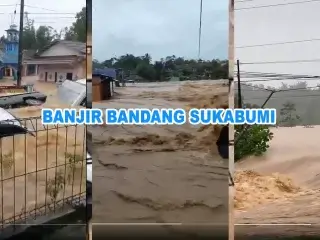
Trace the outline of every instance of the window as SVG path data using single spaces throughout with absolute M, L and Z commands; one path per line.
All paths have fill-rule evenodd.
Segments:
M 92 46 L 87 46 L 87 55 L 91 55 L 92 53 Z

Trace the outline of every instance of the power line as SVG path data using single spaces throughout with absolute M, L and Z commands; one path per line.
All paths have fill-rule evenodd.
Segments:
M 54 19 L 74 19 L 77 17 L 65 17 L 55 16 Z M 52 20 L 52 18 L 47 18 L 39 17 L 31 19 L 36 21 L 37 19 L 46 20 Z
M 290 81 L 294 80 L 307 81 L 320 81 L 320 79 L 258 79 L 254 80 L 247 80 L 244 82 L 259 82 L 274 81 Z
M 305 87 L 293 88 L 283 89 L 279 89 L 273 88 L 275 89 L 270 89 L 266 88 L 253 85 L 247 84 L 243 82 L 241 82 L 241 84 L 249 87 L 254 88 L 251 90 L 255 91 L 257 91 L 253 89 L 255 88 L 268 91 L 279 92 L 290 91 L 307 90 L 316 90 L 314 89 L 318 87 Z M 246 80 L 245 82 L 247 82 Z
M 240 71 L 241 74 L 249 74 L 263 76 L 261 75 L 266 76 L 291 76 L 302 77 L 300 76 L 307 77 L 312 77 L 319 78 L 320 76 L 314 75 L 300 74 L 296 74 L 280 73 L 276 73 L 264 72 L 260 72 L 244 71 Z M 234 72 L 236 72 L 235 70 Z
M 282 45 L 289 44 L 302 43 L 307 42 L 320 41 L 320 38 L 317 38 L 313 39 L 299 40 L 293 41 L 279 42 L 273 43 L 259 44 L 253 45 L 249 45 L 239 46 L 235 48 L 247 48 L 260 47 L 269 46 Z
M 242 63 L 240 62 L 241 65 L 247 65 L 264 64 L 274 64 L 291 63 L 307 63 L 316 62 L 320 62 L 320 59 L 312 59 L 308 60 L 308 59 L 306 60 L 295 60 L 279 61 L 273 61 L 257 62 L 244 62 Z
M 15 4 L 14 16 L 12 18 L 12 23 L 14 23 L 16 15 L 17 7 L 19 5 L 19 1 L 17 4 Z
M 7 7 L 12 6 L 16 6 L 16 4 L 0 4 L 0 7 Z
M 234 2 L 237 3 L 249 2 L 256 1 L 254 0 L 242 0 L 240 1 L 241 0 Z
M 301 4 L 313 2 L 320 2 L 320 0 L 308 0 L 300 2 L 284 3 L 270 5 L 256 6 L 249 7 L 239 8 L 234 9 L 235 11 L 244 10 L 254 9 L 263 8 L 275 7 L 282 6 L 298 4 Z
M 47 22 L 41 22 L 35 21 L 34 24 L 49 24 L 58 23 L 65 24 L 67 23 L 65 22 L 59 22 L 55 21 Z M 73 23 L 71 22 L 66 22 L 69 24 Z
M 30 8 L 40 9 L 48 11 L 57 12 L 59 11 L 51 9 L 39 7 L 30 5 L 24 5 Z
M 242 77 L 249 78 L 266 78 L 287 79 L 319 79 L 320 77 L 320 76 L 316 76 L 300 75 L 290 75 L 272 74 L 269 75 L 265 74 L 258 74 L 242 73 L 240 72 Z
M 258 74 L 243 73 L 241 74 L 242 78 L 248 79 L 252 78 L 255 79 L 261 78 L 261 80 L 267 80 L 265 81 L 272 80 L 316 80 L 320 79 L 320 76 L 316 76 L 300 75 L 282 75 L 274 74 L 272 75 Z
M 278 97 L 274 96 L 276 97 L 272 96 L 270 99 L 270 100 L 273 99 L 288 98 L 299 98 L 304 97 L 302 98 L 311 97 L 320 97 L 320 94 L 314 95 L 316 94 L 312 95 L 311 94 L 309 95 L 305 95 L 297 96 L 299 95 L 288 96 Z M 255 98 L 250 98 L 246 99 L 245 97 L 245 100 L 251 100 L 266 99 L 264 98 L 259 97 Z
M 49 12 L 51 13 L 45 12 L 47 13 L 41 12 L 43 13 L 37 12 L 28 12 L 28 14 L 39 15 L 76 15 L 76 13 L 62 12 Z M 11 13 L 0 12 L 1 15 L 8 14 L 13 14 Z M 21 13 L 17 13 L 15 14 L 19 14 Z

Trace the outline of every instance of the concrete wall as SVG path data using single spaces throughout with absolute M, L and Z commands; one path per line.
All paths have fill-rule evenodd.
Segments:
M 65 80 L 67 76 L 67 73 L 72 73 L 72 79 L 69 80 L 74 80 L 81 79 L 85 78 L 85 63 L 81 62 L 74 65 L 62 65 L 58 64 L 46 65 L 39 65 L 38 72 L 38 77 L 40 81 L 45 81 L 45 73 L 47 72 L 48 77 L 47 81 L 50 82 L 54 82 L 55 80 L 55 74 L 57 71 L 57 80 Z

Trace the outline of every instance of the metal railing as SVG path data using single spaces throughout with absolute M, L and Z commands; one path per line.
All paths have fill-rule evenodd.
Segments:
M 0 138 L 0 233 L 9 225 L 27 224 L 31 221 L 34 222 L 37 218 L 62 212 L 66 209 L 71 209 L 85 204 L 86 198 L 86 130 L 84 125 L 42 125 L 40 116 L 35 118 L 31 118 L 17 119 L 21 124 L 30 130 L 26 132 L 13 135 L 12 133 Z M 1 121 L 2 125 L 6 121 Z

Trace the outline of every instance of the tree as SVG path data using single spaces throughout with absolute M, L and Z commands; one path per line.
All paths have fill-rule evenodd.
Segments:
M 67 27 L 64 29 L 65 33 L 65 40 L 71 40 L 75 41 L 86 42 L 87 38 L 87 34 L 86 11 L 86 7 L 83 7 L 81 11 L 80 12 L 76 14 L 76 20 L 72 25 L 71 27 Z
M 273 134 L 270 130 L 268 126 L 262 125 L 255 125 L 249 126 L 239 125 L 235 125 L 235 139 L 238 140 L 235 144 L 235 153 L 234 157 L 235 161 L 239 161 L 245 157 L 253 155 L 256 156 L 260 156 L 268 150 L 269 146 L 269 141 L 273 139 Z
M 25 49 L 29 50 L 30 49 L 36 50 L 37 49 L 36 32 L 34 25 L 34 21 L 28 19 L 28 21 L 26 21 L 23 32 L 23 35 L 22 48 Z
M 296 108 L 294 103 L 288 101 L 284 105 L 283 103 L 283 107 L 280 111 L 280 117 L 279 124 L 282 126 L 287 126 L 291 127 L 296 126 L 299 122 L 300 124 L 301 120 L 300 116 L 296 114 Z
M 45 25 L 40 26 L 36 29 L 34 25 L 34 20 L 28 18 L 28 13 L 26 13 L 26 17 L 27 21 L 25 22 L 22 45 L 24 50 L 40 50 L 51 43 L 53 41 L 57 39 L 61 39 L 63 34 L 65 40 L 72 40 L 77 41 L 86 42 L 86 8 L 82 8 L 80 12 L 76 14 L 76 20 L 70 28 L 66 26 L 63 30 L 58 31 L 54 29 L 50 26 L 43 26 Z
M 147 80 L 152 81 L 154 78 L 156 73 L 155 72 L 154 68 L 150 65 L 146 63 L 141 63 L 136 67 L 136 71 L 137 75 Z
M 147 53 L 141 56 L 135 56 L 131 54 L 127 54 L 116 58 L 110 58 L 99 63 L 105 67 L 120 69 L 123 69 L 125 78 L 135 79 L 136 78 L 141 78 L 147 81 L 167 81 L 173 77 L 177 77 L 181 80 L 216 79 L 227 79 L 228 75 L 228 61 L 214 59 L 210 61 L 201 60 L 187 59 L 173 55 L 164 57 L 159 60 L 152 62 L 151 54 Z M 96 61 L 96 66 L 98 65 Z
M 59 38 L 58 34 L 57 33 L 52 27 L 48 26 L 40 26 L 36 31 L 35 35 L 36 41 L 36 49 L 38 50 L 42 49 L 53 41 Z

